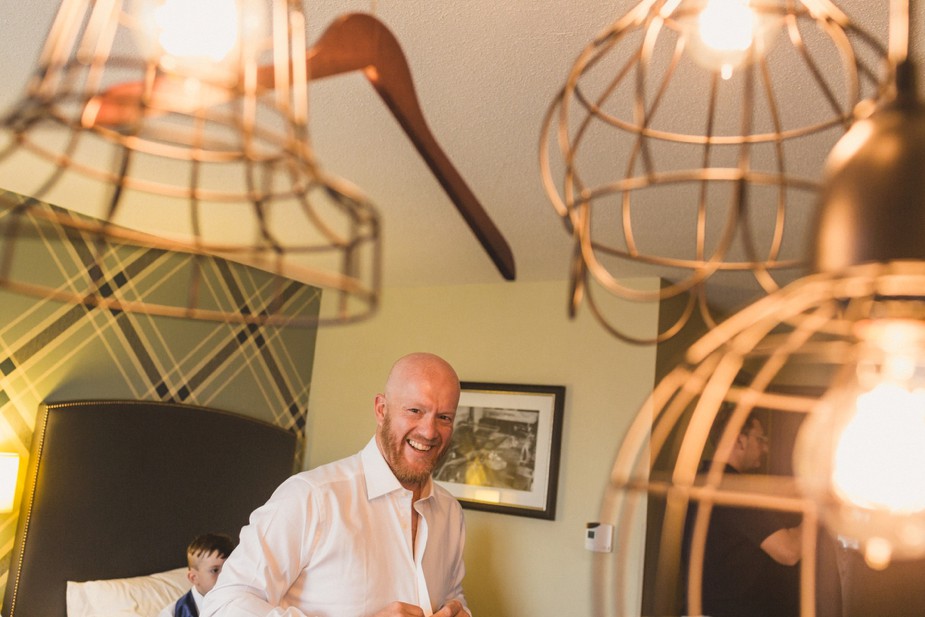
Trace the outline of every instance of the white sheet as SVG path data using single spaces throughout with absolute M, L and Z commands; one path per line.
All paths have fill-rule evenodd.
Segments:
M 68 617 L 156 617 L 161 610 L 187 592 L 192 587 L 187 577 L 187 567 L 138 577 L 80 582 L 68 581 L 66 594 L 67 612 Z

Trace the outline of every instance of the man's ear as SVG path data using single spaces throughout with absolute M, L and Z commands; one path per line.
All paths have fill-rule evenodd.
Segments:
M 385 395 L 380 393 L 376 395 L 374 405 L 377 424 L 381 424 L 384 419 L 386 411 L 385 409 L 386 405 L 386 400 Z
M 736 437 L 734 448 L 743 450 L 746 448 L 748 437 L 747 435 L 741 433 Z

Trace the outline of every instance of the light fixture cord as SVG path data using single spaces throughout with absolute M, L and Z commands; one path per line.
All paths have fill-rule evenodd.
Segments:
M 891 0 L 890 11 L 888 50 L 891 70 L 894 74 L 896 93 L 897 99 L 913 102 L 917 96 L 916 73 L 915 64 L 911 58 L 911 17 L 913 9 L 914 0 Z

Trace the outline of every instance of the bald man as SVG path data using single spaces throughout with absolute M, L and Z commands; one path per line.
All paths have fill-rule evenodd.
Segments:
M 400 358 L 391 369 L 382 392 L 374 397 L 377 431 L 363 450 L 352 456 L 293 476 L 280 486 L 266 504 L 257 509 L 242 530 L 240 544 L 226 562 L 216 585 L 206 597 L 203 615 L 229 617 L 259 616 L 314 617 L 447 617 L 471 615 L 462 592 L 464 525 L 461 508 L 454 498 L 430 477 L 450 444 L 459 396 L 459 378 L 448 362 L 430 353 L 415 353 Z

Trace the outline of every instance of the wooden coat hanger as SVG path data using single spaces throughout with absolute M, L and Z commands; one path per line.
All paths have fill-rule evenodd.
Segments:
M 307 54 L 308 74 L 312 80 L 360 70 L 376 90 L 440 183 L 505 279 L 515 280 L 515 264 L 511 249 L 482 206 L 435 139 L 426 122 L 417 99 L 408 63 L 396 38 L 381 21 L 368 13 L 344 14 L 330 25 Z
M 507 242 L 433 136 L 425 120 L 416 95 L 408 63 L 397 40 L 384 24 L 369 13 L 344 14 L 331 24 L 312 48 L 307 51 L 306 60 L 309 78 L 318 79 L 360 70 L 375 89 L 423 158 L 505 279 L 515 280 L 515 266 L 512 252 Z M 140 119 L 141 114 L 150 113 L 142 103 L 144 96 L 144 83 L 133 82 L 118 85 L 91 99 L 84 111 L 83 126 L 108 126 L 131 125 Z M 169 99 L 171 108 L 182 107 L 184 98 L 181 84 L 164 78 L 156 83 L 157 95 Z M 258 84 L 271 89 L 275 87 L 273 66 L 262 66 L 258 71 Z M 224 102 L 228 94 L 215 88 L 214 96 L 216 103 Z

